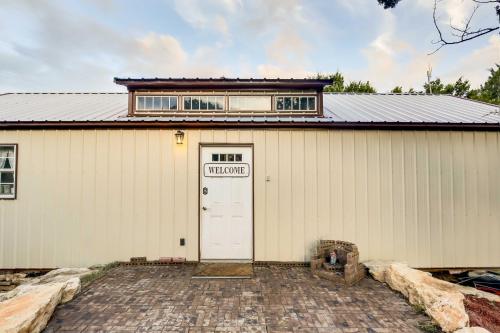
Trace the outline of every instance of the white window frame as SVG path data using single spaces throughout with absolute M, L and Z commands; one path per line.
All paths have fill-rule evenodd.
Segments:
M 179 110 L 179 96 L 175 95 L 136 95 L 135 108 L 136 112 L 174 112 Z M 160 105 L 161 103 L 160 109 L 155 109 L 154 106 L 154 100 L 152 100 L 153 106 L 153 108 L 149 109 L 143 108 L 139 108 L 139 98 L 150 98 L 154 99 L 155 97 L 160 99 Z M 164 97 L 168 97 L 169 103 L 169 105 L 167 109 L 163 109 L 163 98 L 166 98 Z M 170 109 L 170 104 L 171 98 L 175 98 L 176 100 L 176 108 L 174 109 Z
M 282 112 L 317 112 L 318 108 L 317 100 L 317 96 L 309 95 L 275 95 L 274 110 L 279 113 Z M 285 104 L 284 99 L 287 98 L 299 98 L 299 109 L 297 110 L 292 109 L 288 110 L 285 109 Z M 300 98 L 314 98 L 314 109 L 310 110 L 309 108 L 305 109 L 300 109 Z M 283 98 L 283 109 L 278 109 L 278 98 Z
M 253 95 L 249 94 L 242 94 L 240 95 L 228 95 L 228 110 L 231 112 L 236 112 L 240 113 L 249 112 L 262 112 L 271 113 L 274 111 L 273 108 L 273 94 L 257 94 Z M 264 97 L 269 99 L 269 109 L 233 109 L 232 107 L 232 103 L 231 98 L 253 98 L 255 97 L 259 97 L 263 98 Z
M 1 178 L 0 181 L 0 186 L 7 185 L 13 185 L 12 190 L 13 188 L 13 193 L 9 194 L 0 194 L 0 199 L 16 199 L 17 193 L 17 174 L 18 152 L 18 145 L 16 144 L 0 144 L 0 147 L 10 147 L 14 148 L 14 156 L 8 158 L 13 158 L 14 160 L 14 164 L 12 168 L 8 169 L 6 169 L 0 168 L 0 177 L 2 172 L 12 172 L 13 174 L 13 183 L 1 183 Z

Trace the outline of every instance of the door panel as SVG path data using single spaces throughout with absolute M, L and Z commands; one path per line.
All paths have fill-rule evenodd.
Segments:
M 200 183 L 200 248 L 202 260 L 251 260 L 253 252 L 253 192 L 252 148 L 247 146 L 201 146 Z

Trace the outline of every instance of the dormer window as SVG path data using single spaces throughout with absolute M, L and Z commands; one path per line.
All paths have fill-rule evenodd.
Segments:
M 164 96 L 160 95 L 156 96 L 149 95 L 147 96 L 137 96 L 136 107 L 138 111 L 154 111 L 173 110 L 177 110 L 177 104 L 178 96 Z
M 183 96 L 184 104 L 184 110 L 188 111 L 209 110 L 213 111 L 217 110 L 219 111 L 224 110 L 224 96 Z
M 210 78 L 206 79 L 194 78 L 182 78 L 124 79 L 115 78 L 115 82 L 127 86 L 129 93 L 129 116 L 191 116 L 198 117 L 208 116 L 212 117 L 229 115 L 236 116 L 322 116 L 323 87 L 332 83 L 328 80 L 304 79 L 248 79 Z
M 229 96 L 229 111 L 270 111 L 272 110 L 271 106 L 272 104 L 271 100 L 272 96 Z
M 276 98 L 276 111 L 316 111 L 316 96 L 280 96 Z

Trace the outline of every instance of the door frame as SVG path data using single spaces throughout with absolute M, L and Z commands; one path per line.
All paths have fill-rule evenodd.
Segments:
M 251 240 L 252 248 L 252 262 L 256 261 L 255 260 L 255 225 L 254 221 L 255 211 L 254 182 L 255 184 L 254 169 L 254 143 L 206 143 L 200 142 L 198 150 L 198 217 L 198 262 L 202 261 L 201 260 L 201 195 L 202 167 L 201 169 L 202 155 L 202 151 L 204 147 L 246 147 L 251 148 L 251 156 L 252 160 L 251 167 L 251 175 L 252 179 L 251 184 L 251 191 L 252 205 L 251 209 L 252 213 L 252 217 L 251 221 L 252 225 L 252 242 Z

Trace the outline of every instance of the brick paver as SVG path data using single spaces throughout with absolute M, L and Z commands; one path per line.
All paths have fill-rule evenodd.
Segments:
M 317 332 L 419 332 L 415 325 L 426 318 L 413 310 L 400 295 L 392 291 L 382 284 L 367 278 L 354 287 L 347 288 L 312 276 L 307 268 L 293 267 L 256 267 L 254 279 L 213 279 L 207 280 L 191 279 L 192 266 L 138 266 L 115 268 L 72 301 L 58 307 L 45 332 Z

